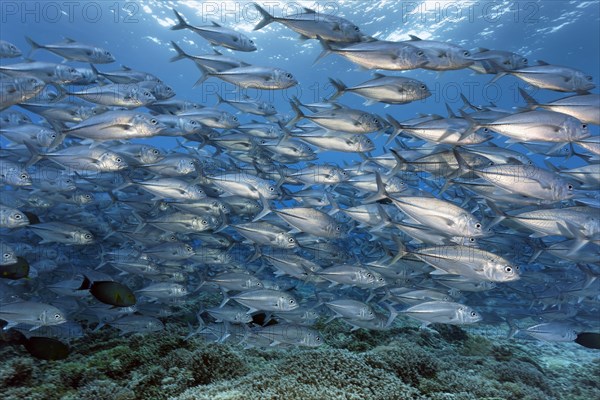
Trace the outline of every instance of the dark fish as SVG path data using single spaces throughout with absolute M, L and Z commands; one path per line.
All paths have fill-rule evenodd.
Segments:
M 9 265 L 0 265 L 0 278 L 14 280 L 25 278 L 28 276 L 30 270 L 30 266 L 28 262 L 25 258 L 17 256 L 17 262 Z
M 36 358 L 44 360 L 51 360 L 49 361 L 66 359 L 68 356 L 70 351 L 69 346 L 54 338 L 42 337 L 31 337 L 27 339 L 24 339 L 21 343 L 30 354 Z
M 89 290 L 92 295 L 98 300 L 106 304 L 107 304 L 119 307 L 128 307 L 136 304 L 136 298 L 133 292 L 126 286 L 117 282 L 111 281 L 92 281 L 88 278 L 84 276 L 84 280 L 79 289 L 80 290 Z
M 585 347 L 595 349 L 600 349 L 600 333 L 586 332 L 582 332 L 577 335 L 575 342 Z

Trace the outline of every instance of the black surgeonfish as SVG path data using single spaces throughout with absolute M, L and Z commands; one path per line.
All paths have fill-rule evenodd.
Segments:
M 107 304 L 119 307 L 128 307 L 136 304 L 136 298 L 133 292 L 126 286 L 117 282 L 111 281 L 100 281 L 92 282 L 86 277 L 85 277 L 79 290 L 89 290 L 92 295 L 98 300 L 106 304 Z
M 0 266 L 0 278 L 7 279 L 16 280 L 24 278 L 28 276 L 30 268 L 28 261 L 22 257 L 17 257 L 17 262 L 13 264 L 8 265 Z
M 54 338 L 42 337 L 31 337 L 28 339 L 24 339 L 22 343 L 28 352 L 33 356 L 39 359 L 50 360 L 61 360 L 67 358 L 69 354 L 69 346 Z
M 600 333 L 586 332 L 582 332 L 577 335 L 575 342 L 585 347 L 595 349 L 600 349 Z

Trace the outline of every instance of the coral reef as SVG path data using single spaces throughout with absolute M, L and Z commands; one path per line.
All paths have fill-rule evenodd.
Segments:
M 182 340 L 188 332 L 180 327 L 170 327 L 169 333 L 121 336 L 111 329 L 102 329 L 72 343 L 73 353 L 64 361 L 44 361 L 33 359 L 20 346 L 0 345 L 0 355 L 5 362 L 0 367 L 0 385 L 4 400 L 33 399 L 56 400 L 127 400 L 131 399 L 172 400 L 219 400 L 276 399 L 294 400 L 351 399 L 361 400 L 426 399 L 437 400 L 514 399 L 541 400 L 558 399 L 587 400 L 600 397 L 600 360 L 597 353 L 569 344 L 523 343 L 454 329 L 421 329 L 409 327 L 398 327 L 382 332 L 359 330 L 351 332 L 343 323 L 336 321 L 323 328 L 323 335 L 327 344 L 317 349 L 286 348 L 244 349 L 236 344 L 208 342 L 196 335 L 187 341 Z M 570 360 L 579 359 L 579 364 L 571 364 L 561 358 L 566 351 Z

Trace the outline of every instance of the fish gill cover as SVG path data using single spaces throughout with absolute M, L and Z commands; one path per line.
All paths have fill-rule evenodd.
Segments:
M 2 2 L 0 54 L 0 309 L 3 398 L 112 399 L 331 399 L 476 398 L 587 399 L 600 397 L 598 385 L 600 237 L 600 97 L 596 88 L 600 66 L 600 5 L 596 2 L 491 1 L 487 2 L 383 1 L 296 2 Z

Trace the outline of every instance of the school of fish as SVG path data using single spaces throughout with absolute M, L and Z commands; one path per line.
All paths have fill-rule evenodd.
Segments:
M 68 356 L 59 344 L 84 335 L 83 323 L 99 329 L 107 325 L 125 334 L 162 331 L 183 304 L 196 306 L 198 323 L 188 335 L 258 347 L 285 345 L 316 347 L 324 342 L 314 323 L 342 319 L 350 329 L 388 330 L 396 318 L 414 319 L 422 323 L 507 325 L 511 332 L 549 341 L 577 341 L 588 347 L 598 347 L 600 296 L 600 141 L 590 125 L 600 125 L 600 99 L 591 76 L 572 68 L 540 61 L 532 66 L 525 57 L 508 51 L 483 49 L 472 52 L 455 44 L 412 37 L 404 41 L 383 41 L 367 36 L 349 20 L 309 10 L 287 17 L 276 17 L 255 3 L 262 18 L 255 30 L 277 22 L 323 47 L 318 59 L 341 56 L 363 69 L 376 70 L 367 81 L 351 86 L 332 75 L 333 96 L 320 103 L 304 104 L 296 97 L 289 103 L 295 117 L 287 118 L 271 103 L 242 96 L 216 99 L 216 106 L 180 99 L 162 78 L 130 67 L 104 72 L 115 59 L 108 50 L 69 39 L 49 45 L 27 37 L 31 49 L 24 62 L 11 60 L 25 55 L 15 45 L 0 40 L 0 114 L 2 146 L 0 153 L 0 326 L 23 333 L 27 349 L 53 348 L 52 358 Z M 337 102 L 352 94 L 364 97 L 366 106 L 379 103 L 394 105 L 390 111 L 432 95 L 425 81 L 379 72 L 420 70 L 449 71 L 467 68 L 496 80 L 510 74 L 536 89 L 556 92 L 556 101 L 539 102 L 523 89 L 521 107 L 474 106 L 464 96 L 461 110 L 448 109 L 448 116 L 421 114 L 402 121 L 394 110 L 384 117 Z M 170 61 L 191 60 L 199 70 L 198 86 L 208 79 L 219 79 L 243 89 L 282 90 L 299 84 L 292 72 L 272 66 L 251 65 L 215 49 L 212 54 L 190 55 L 180 43 L 171 42 L 176 55 Z M 196 26 L 175 9 L 176 30 L 190 30 L 214 46 L 242 53 L 258 50 L 252 38 L 220 24 Z M 357 161 L 346 166 L 318 162 L 319 150 L 354 154 Z M 372 156 L 374 135 L 388 135 L 383 155 Z M 158 137 L 176 141 L 176 148 L 166 151 L 150 139 Z M 55 63 L 31 60 L 40 51 L 63 58 Z M 216 304 L 198 304 L 200 292 L 215 294 Z M 574 156 L 586 165 L 567 169 L 560 164 Z

